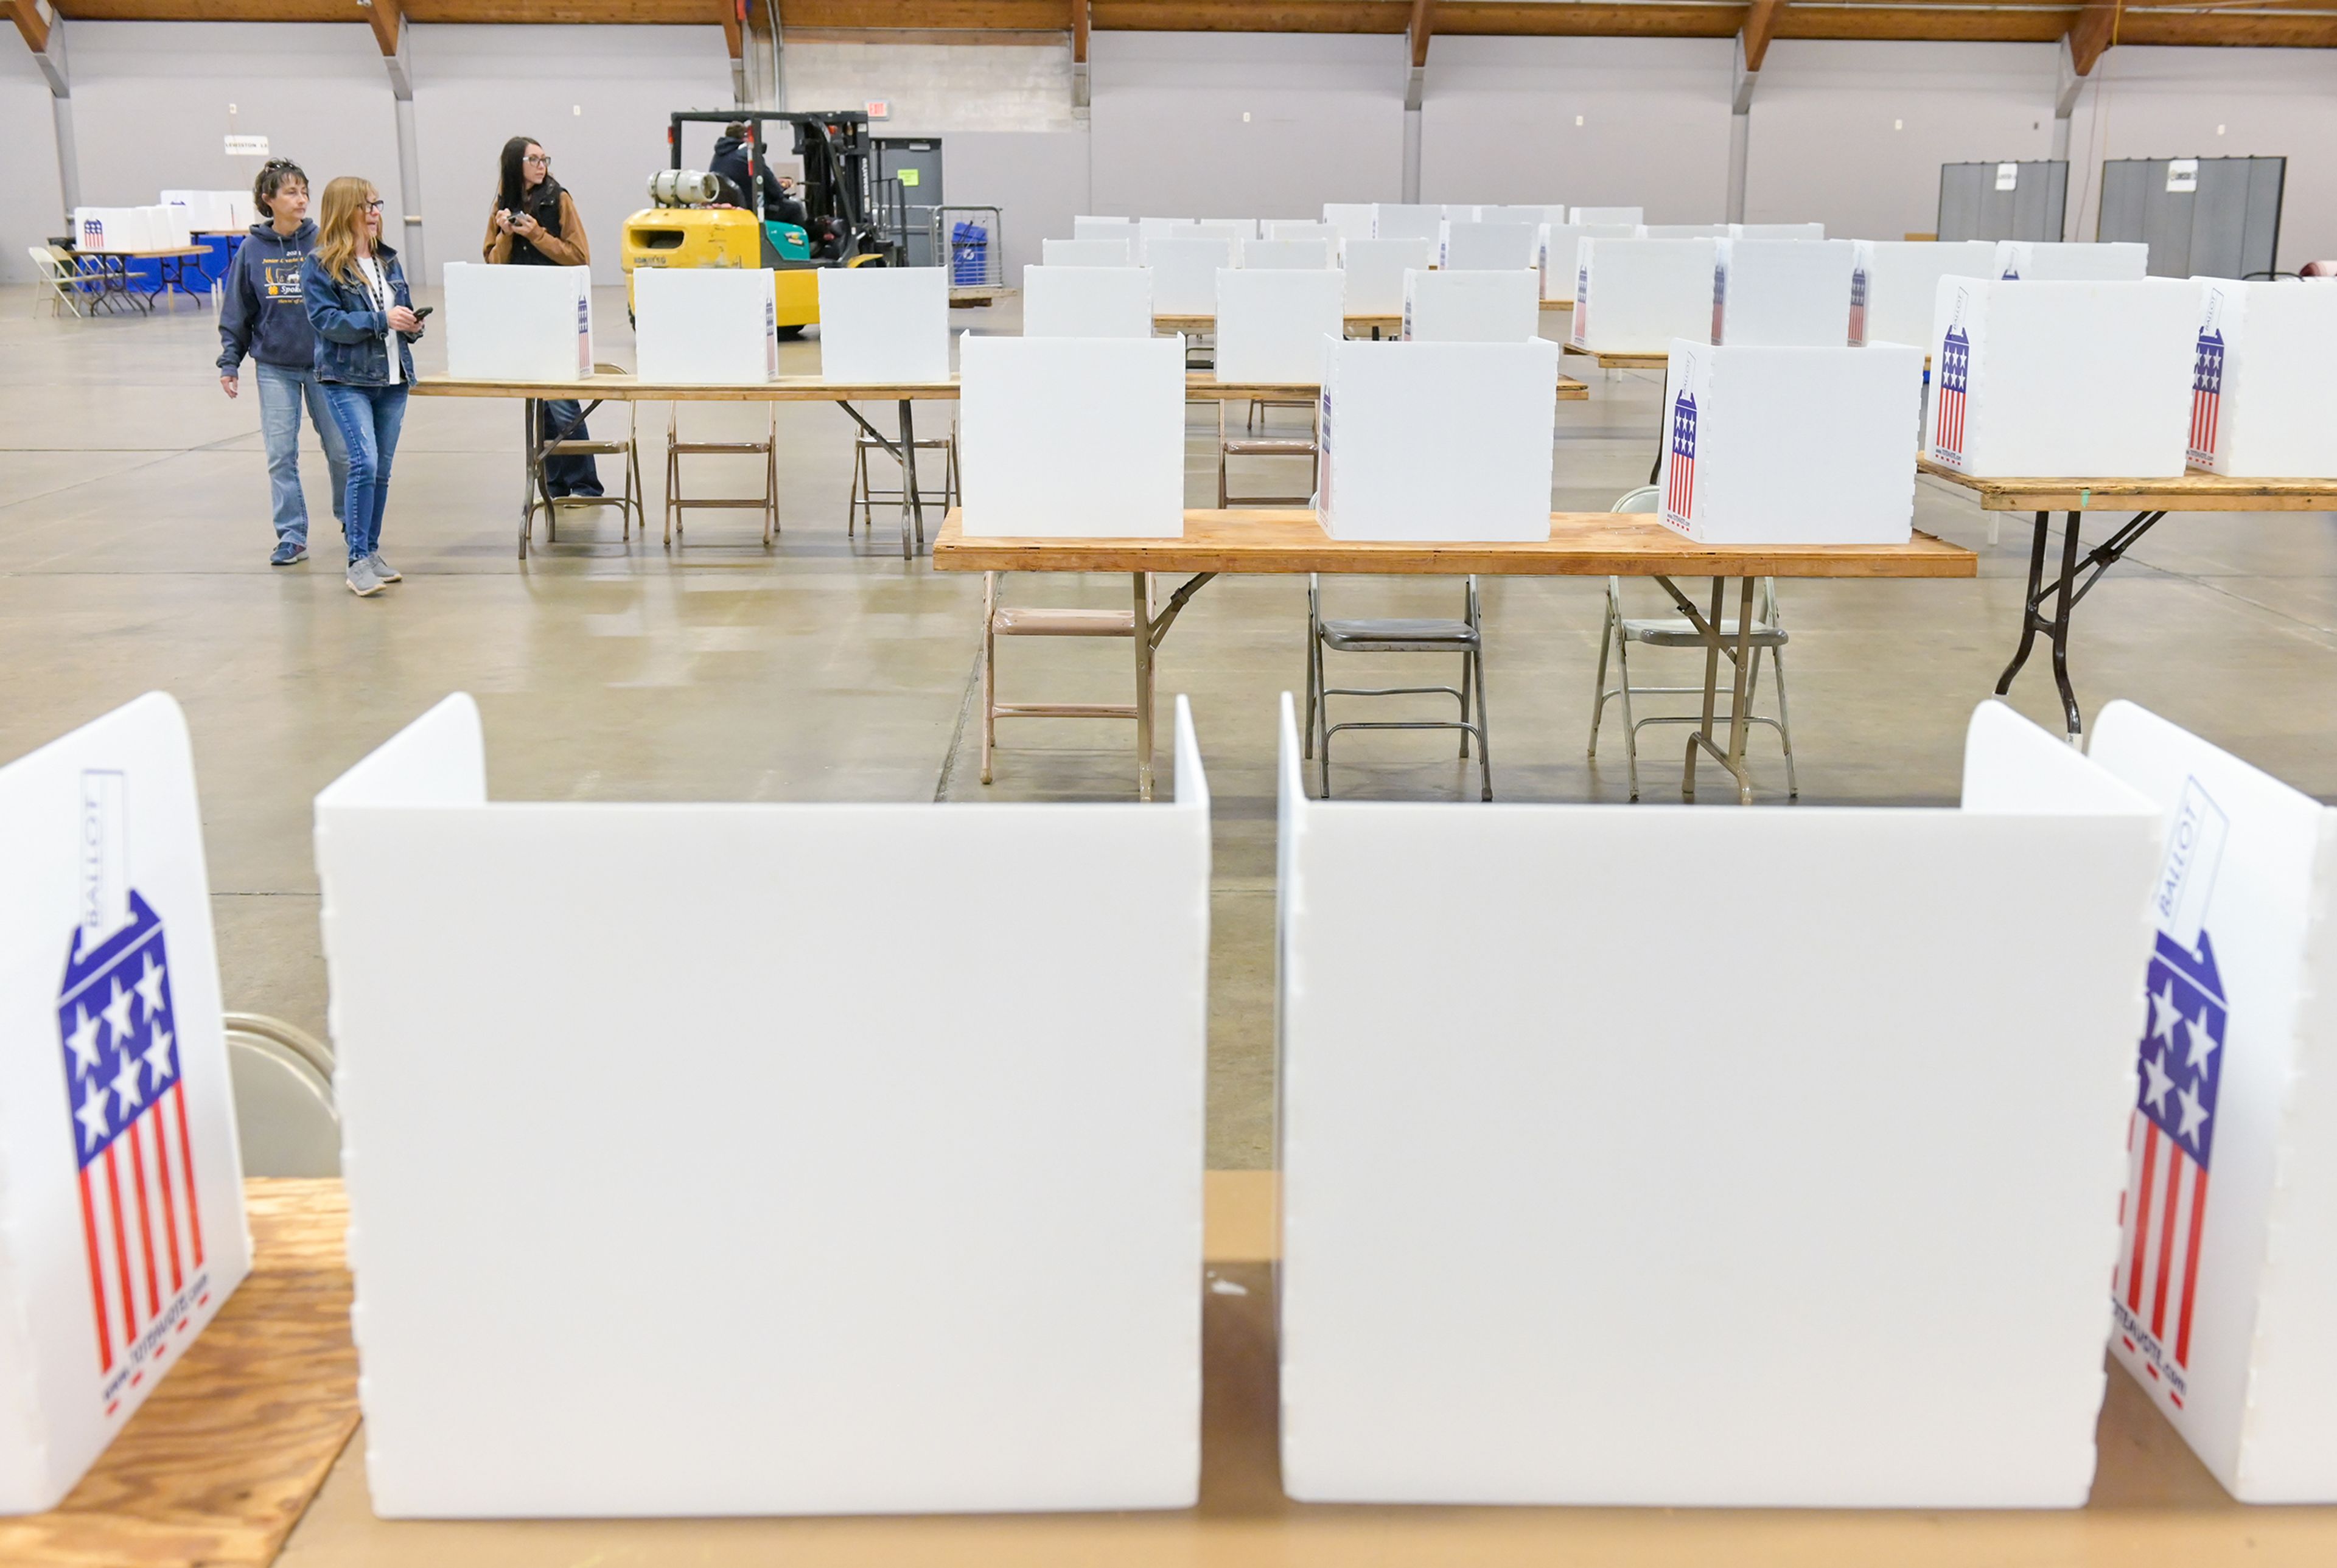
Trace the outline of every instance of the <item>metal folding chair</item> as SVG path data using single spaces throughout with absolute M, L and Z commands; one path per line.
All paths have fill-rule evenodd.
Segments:
M 36 277 L 44 288 L 44 293 L 36 296 L 35 304 L 44 297 L 50 305 L 52 316 L 62 316 L 59 306 L 70 310 L 78 318 L 86 317 L 81 306 L 76 280 L 78 271 L 52 247 L 34 245 L 26 248 L 34 267 Z
M 768 404 L 769 418 L 768 433 L 762 441 L 683 441 L 678 433 L 679 403 L 670 412 L 665 463 L 664 543 L 670 547 L 684 533 L 683 512 L 690 509 L 755 509 L 763 514 L 762 541 L 766 548 L 772 546 L 780 530 L 777 474 L 776 455 L 777 403 Z M 681 491 L 682 457 L 699 455 L 760 456 L 763 460 L 763 489 L 759 496 L 686 497 Z
M 536 511 L 542 510 L 545 516 L 547 542 L 556 542 L 559 511 L 562 507 L 616 506 L 621 510 L 623 539 L 629 541 L 632 526 L 638 523 L 646 540 L 646 518 L 639 461 L 637 404 L 627 400 L 628 436 L 623 442 L 567 438 L 556 431 L 552 439 L 538 441 L 531 430 L 532 481 L 526 523 L 531 533 Z M 550 458 L 573 455 L 621 456 L 624 485 L 615 495 L 552 497 L 546 463 Z M 594 374 L 621 375 L 630 374 L 615 364 L 595 363 Z M 523 537 L 521 555 L 526 553 Z
M 1462 731 L 1459 755 L 1467 759 L 1472 737 L 1477 742 L 1483 801 L 1492 799 L 1480 599 L 1476 577 L 1466 578 L 1463 618 L 1326 619 L 1321 615 L 1319 578 L 1311 573 L 1308 579 L 1309 629 L 1305 754 L 1318 759 L 1321 794 L 1329 798 L 1330 735 L 1346 729 L 1456 729 Z M 1343 688 L 1326 686 L 1325 651 L 1459 655 L 1463 662 L 1459 687 L 1442 686 Z M 1452 696 L 1459 702 L 1459 720 L 1329 721 L 1327 698 L 1333 696 L 1380 696 L 1416 695 Z M 1469 718 L 1473 690 L 1476 718 Z

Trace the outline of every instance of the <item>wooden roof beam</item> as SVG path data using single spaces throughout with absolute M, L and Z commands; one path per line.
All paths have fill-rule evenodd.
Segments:
M 1742 44 L 1744 71 L 1755 73 L 1761 69 L 1766 49 L 1775 35 L 1780 15 L 1785 8 L 1785 0 L 1753 0 L 1747 8 L 1739 36 Z
M 1070 0 L 1071 17 L 1071 36 L 1072 60 L 1075 64 L 1086 64 L 1089 61 L 1090 28 L 1090 0 Z
M 399 53 L 400 35 L 404 20 L 401 0 L 368 0 L 367 15 L 381 54 L 386 58 L 395 58 Z
M 1424 68 L 1433 27 L 1433 5 L 1431 0 L 1413 0 L 1407 33 L 1410 44 L 1410 63 L 1415 70 Z
M 743 60 L 745 32 L 742 0 L 713 0 L 719 7 L 728 56 L 734 62 Z
M 49 19 L 33 0 L 15 0 L 10 7 L 16 28 L 33 54 L 43 55 L 46 52 L 49 34 Z
M 2123 5 L 2116 1 L 2091 0 L 2080 7 L 2066 35 L 2069 46 L 2072 67 L 2078 77 L 2088 76 L 2100 57 L 2115 39 L 2118 17 Z

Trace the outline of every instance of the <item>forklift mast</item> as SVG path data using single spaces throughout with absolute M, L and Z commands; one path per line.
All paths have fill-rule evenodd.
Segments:
M 887 265 L 901 266 L 906 258 L 894 253 L 901 248 L 882 232 L 873 212 L 871 140 L 865 112 L 782 112 L 732 109 L 676 112 L 670 116 L 669 141 L 670 166 L 678 170 L 682 164 L 681 131 L 685 122 L 742 123 L 749 128 L 757 146 L 752 166 L 758 171 L 765 166 L 766 124 L 786 123 L 792 129 L 791 151 L 804 161 L 803 197 L 808 217 L 835 223 L 846 258 L 866 253 L 883 253 Z M 750 179 L 745 194 L 759 222 L 766 215 L 760 179 Z

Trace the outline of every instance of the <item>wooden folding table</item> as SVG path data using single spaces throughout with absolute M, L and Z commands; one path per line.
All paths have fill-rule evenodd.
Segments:
M 550 401 L 574 401 L 584 404 L 578 424 L 604 401 L 649 402 L 827 402 L 838 404 L 884 451 L 902 463 L 904 473 L 901 516 L 903 560 L 913 558 L 913 541 L 924 539 L 924 504 L 915 475 L 913 404 L 919 401 L 954 401 L 960 395 L 957 379 L 879 383 L 832 381 L 816 376 L 784 376 L 767 382 L 713 385 L 649 384 L 633 375 L 611 374 L 558 383 L 417 377 L 412 387 L 417 396 L 522 398 L 524 411 L 523 488 L 518 556 L 526 560 L 532 524 L 536 463 L 546 438 L 541 430 L 540 404 Z M 898 410 L 898 438 L 887 438 L 853 406 L 857 401 L 895 402 Z M 565 432 L 555 432 L 550 439 L 562 439 Z
M 2337 480 L 2233 479 L 2199 471 L 2165 479 L 1975 478 L 1923 458 L 1920 472 L 1975 493 L 1984 512 L 2032 511 L 2034 529 L 2019 642 L 1995 690 L 2003 696 L 2030 656 L 2039 632 L 2047 637 L 2069 740 L 2078 743 L 2084 731 L 2068 667 L 2068 646 L 2072 612 L 2096 582 L 2168 512 L 2319 511 L 2337 510 Z M 2080 516 L 2089 511 L 2131 511 L 2102 543 L 2080 556 Z M 2052 512 L 2064 513 L 2059 567 L 2049 579 L 2046 570 Z
M 1706 654 L 1702 722 L 1687 743 L 1682 795 L 1693 801 L 1698 748 L 1723 765 L 1736 781 L 1740 803 L 1752 801 L 1751 775 L 1744 765 L 1755 583 L 1761 578 L 1972 578 L 1978 563 L 1973 553 L 1918 532 L 1907 544 L 1750 547 L 1705 544 L 1686 539 L 1647 514 L 1553 513 L 1549 539 L 1531 542 L 1443 543 L 1343 541 L 1326 535 L 1311 509 L 1188 510 L 1178 539 L 966 538 L 959 511 L 952 510 L 935 538 L 933 558 L 936 570 L 1130 573 L 1134 585 L 1137 746 L 1139 796 L 1149 800 L 1153 791 L 1151 667 L 1159 643 L 1191 597 L 1220 573 L 1644 577 L 1659 584 L 1698 633 Z M 1734 703 L 1725 750 L 1714 739 L 1720 659 L 1732 661 Z M 1146 579 L 1152 573 L 1192 574 L 1156 615 L 1151 609 Z M 1687 575 L 1712 579 L 1708 610 L 1701 610 L 1671 579 Z M 1736 634 L 1733 646 L 1723 631 L 1726 588 L 1732 579 L 1740 584 Z

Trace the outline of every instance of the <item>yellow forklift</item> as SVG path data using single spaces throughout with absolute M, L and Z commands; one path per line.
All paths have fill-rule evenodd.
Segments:
M 863 112 L 787 112 L 738 109 L 676 112 L 669 119 L 669 167 L 650 180 L 650 206 L 626 219 L 621 251 L 631 315 L 633 272 L 640 268 L 768 268 L 774 272 L 777 334 L 787 340 L 818 320 L 817 271 L 822 268 L 904 265 L 904 236 L 876 217 L 867 115 Z M 682 168 L 682 127 L 690 122 L 746 125 L 753 143 L 747 190 L 720 177 Z M 791 126 L 793 152 L 802 160 L 805 224 L 791 223 L 766 211 L 763 126 L 773 122 Z

